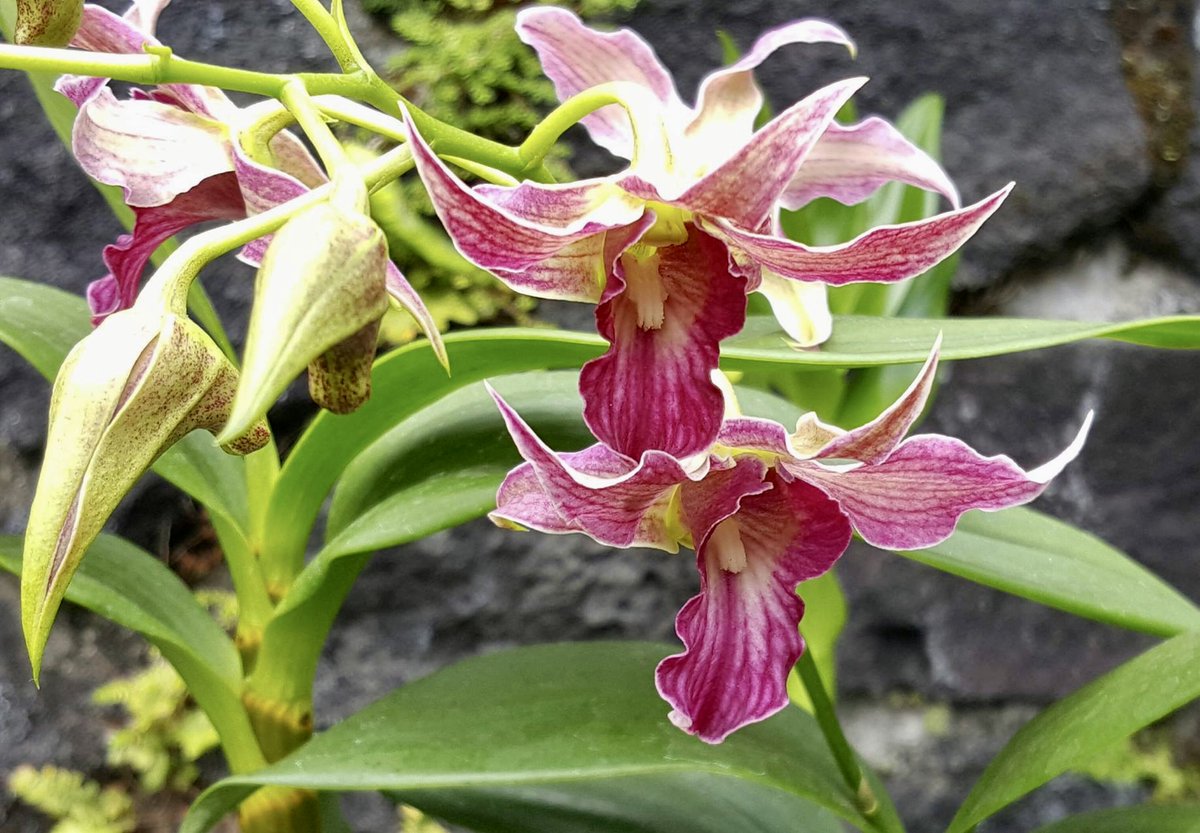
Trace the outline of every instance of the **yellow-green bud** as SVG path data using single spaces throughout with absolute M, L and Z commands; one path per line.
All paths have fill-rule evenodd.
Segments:
M 14 32 L 14 40 L 16 44 L 58 47 L 66 46 L 79 28 L 82 18 L 84 0 L 16 0 L 16 18 Z
M 195 428 L 217 433 L 224 425 L 237 384 L 237 372 L 204 331 L 186 317 L 138 306 L 113 314 L 74 347 L 61 367 L 53 389 L 46 451 L 26 531 L 22 577 L 22 624 L 36 680 L 46 640 L 69 581 L 86 551 L 124 495 L 161 454 Z M 223 443 L 227 451 L 244 454 L 262 447 L 270 437 L 265 421 L 259 421 Z

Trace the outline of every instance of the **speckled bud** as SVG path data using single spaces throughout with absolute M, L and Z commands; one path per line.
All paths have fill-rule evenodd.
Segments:
M 135 307 L 112 315 L 75 346 L 62 365 L 54 384 L 46 451 L 26 533 L 22 579 L 22 622 L 36 679 L 44 646 L 67 585 L 84 554 L 124 495 L 161 454 L 195 428 L 217 433 L 226 422 L 237 383 L 237 371 L 202 329 L 186 317 Z M 261 447 L 270 439 L 266 421 L 259 421 L 223 444 L 227 451 L 244 454 Z
M 83 0 L 16 0 L 16 19 L 14 31 L 14 40 L 17 44 L 60 47 L 68 44 L 80 26 L 84 4 Z
M 341 413 L 359 406 L 369 393 L 369 369 L 374 356 L 374 333 L 389 304 L 385 280 L 388 258 L 386 241 L 380 228 L 364 212 L 330 202 L 316 205 L 293 217 L 275 236 L 262 259 L 248 333 L 241 381 L 226 432 L 239 432 L 261 417 L 284 389 L 306 367 L 315 367 L 315 375 L 310 376 L 315 400 Z

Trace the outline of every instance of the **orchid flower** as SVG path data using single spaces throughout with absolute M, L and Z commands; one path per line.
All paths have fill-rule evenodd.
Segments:
M 201 85 L 169 84 L 147 91 L 135 90 L 132 99 L 119 101 L 102 78 L 63 76 L 55 87 L 80 109 L 73 130 L 73 152 L 83 169 L 99 182 L 120 187 L 137 220 L 132 231 L 105 248 L 102 256 L 110 273 L 90 285 L 87 294 L 95 324 L 113 312 L 133 305 L 148 260 L 161 243 L 185 228 L 209 220 L 235 220 L 261 212 L 299 196 L 327 181 L 325 174 L 300 141 L 287 131 L 277 131 L 264 144 L 257 141 L 254 126 L 277 108 L 274 102 L 239 109 L 220 89 Z M 158 16 L 171 0 L 136 0 L 122 17 L 90 3 L 84 7 L 82 22 L 70 45 L 98 52 L 137 53 L 162 44 L 153 35 Z M 391 261 L 387 263 L 386 290 L 412 315 L 441 354 L 439 333 L 423 302 Z M 248 243 L 238 256 L 249 265 L 259 266 L 270 236 Z
M 744 326 L 747 291 L 766 291 L 795 339 L 813 342 L 793 302 L 807 294 L 792 288 L 865 281 L 896 281 L 919 274 L 954 252 L 1003 201 L 1007 188 L 975 204 L 915 223 L 873 229 L 845 245 L 810 247 L 770 233 L 778 205 L 796 205 L 821 194 L 849 201 L 861 199 L 887 180 L 897 179 L 942 192 L 957 204 L 957 195 L 939 167 L 879 119 L 845 129 L 832 124 L 836 112 L 865 81 L 857 78 L 829 85 L 791 107 L 755 133 L 752 124 L 762 102 L 750 72 L 778 47 L 795 42 L 851 43 L 841 30 L 822 21 L 802 20 L 766 33 L 738 63 L 710 75 L 702 84 L 697 108 L 686 108 L 649 46 L 631 31 L 598 34 L 561 9 L 537 8 L 520 12 L 517 31 L 537 49 L 562 98 L 614 80 L 630 116 L 610 104 L 583 119 L 595 139 L 632 163 L 618 175 L 568 184 L 465 187 L 441 161 L 409 122 L 415 165 L 450 236 L 467 259 L 492 272 L 516 291 L 539 297 L 596 303 L 597 329 L 612 345 L 606 354 L 585 366 L 581 378 L 587 423 L 598 440 L 632 460 L 653 449 L 681 458 L 706 451 L 721 425 L 723 397 L 709 377 L 717 365 L 718 343 Z
M 1027 473 L 1006 456 L 984 457 L 957 439 L 933 433 L 904 438 L 927 400 L 937 364 L 937 345 L 911 388 L 874 421 L 847 433 L 806 414 L 791 433 L 777 422 L 727 413 L 714 444 L 706 453 L 683 459 L 652 449 L 633 460 L 601 443 L 575 453 L 553 453 L 497 394 L 493 395 L 525 462 L 502 483 L 491 519 L 500 525 L 556 533 L 582 532 L 600 543 L 618 547 L 643 546 L 676 552 L 681 544 L 696 549 L 701 590 L 678 613 L 675 626 L 685 650 L 660 662 L 656 674 L 657 689 L 670 706 L 672 723 L 713 744 L 744 725 L 764 719 L 787 705 L 786 676 L 805 648 L 798 627 L 805 606 L 795 593 L 797 584 L 825 573 L 848 547 L 853 529 L 869 544 L 889 549 L 924 549 L 947 539 L 961 514 L 971 509 L 998 510 L 1032 501 L 1081 449 L 1091 416 L 1072 443 L 1053 460 Z

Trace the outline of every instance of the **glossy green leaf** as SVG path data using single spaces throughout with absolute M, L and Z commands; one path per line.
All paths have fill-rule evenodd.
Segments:
M 573 783 L 518 787 L 483 787 L 468 789 L 416 790 L 388 794 L 391 798 L 412 805 L 430 815 L 481 833 L 687 833 L 730 833 L 734 831 L 755 831 L 759 833 L 840 833 L 845 829 L 835 817 L 812 803 L 784 791 L 742 780 L 693 773 L 616 778 Z
M 667 649 L 638 643 L 555 644 L 502 652 L 468 660 L 402 688 L 312 740 L 288 757 L 260 772 L 227 778 L 200 795 L 184 822 L 180 833 L 203 833 L 259 785 L 274 784 L 321 790 L 426 790 L 531 786 L 588 780 L 695 773 L 742 779 L 801 797 L 861 827 L 866 824 L 810 716 L 792 708 L 763 723 L 744 728 L 719 746 L 709 746 L 677 730 L 666 718 L 667 708 L 654 689 L 653 669 Z
M 92 545 L 68 589 L 67 599 L 146 637 L 181 674 L 191 694 L 209 716 L 224 741 L 245 751 L 257 748 L 249 722 L 240 700 L 241 662 L 235 646 L 198 602 L 179 578 L 160 561 L 123 539 L 103 534 Z M 20 575 L 22 542 L 19 536 L 0 536 L 0 568 Z M 252 758 L 233 764 L 256 765 L 258 761 Z
M 1200 633 L 1186 633 L 1153 648 L 1049 707 L 1023 727 L 989 765 L 952 821 L 947 833 L 965 833 L 999 810 L 1066 771 L 1077 768 L 1140 729 L 1160 719 L 1200 696 Z
M 0 341 L 8 345 L 28 361 L 48 380 L 53 380 L 63 360 L 73 345 L 91 330 L 86 302 L 81 298 L 53 287 L 19 279 L 0 277 Z M 213 511 L 223 514 L 242 529 L 246 523 L 246 498 L 243 459 L 222 452 L 206 432 L 193 432 L 158 459 L 152 469 Z
M 1034 510 L 1020 507 L 993 513 L 973 511 L 962 517 L 954 534 L 947 541 L 929 549 L 899 553 L 907 558 L 991 587 L 1088 618 L 1155 635 L 1166 636 L 1200 628 L 1200 608 L 1140 564 L 1094 536 Z
M 1145 805 L 1098 811 L 1075 816 L 1038 828 L 1034 833 L 1200 833 L 1200 804 L 1183 805 Z

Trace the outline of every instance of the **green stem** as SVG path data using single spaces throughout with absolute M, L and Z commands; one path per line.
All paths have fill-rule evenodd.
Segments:
M 343 147 L 333 134 L 303 83 L 296 79 L 285 84 L 281 92 L 280 99 L 284 105 L 293 116 L 312 143 L 331 178 L 335 178 L 351 164 Z
M 343 71 L 349 73 L 359 69 L 355 53 L 347 44 L 334 18 L 319 0 L 292 0 L 292 5 L 302 14 L 328 47 Z
M 845 782 L 854 795 L 860 810 L 867 819 L 873 821 L 879 807 L 879 803 L 863 771 L 857 758 L 843 732 L 814 660 L 811 646 L 807 646 L 796 665 L 796 670 L 813 706 L 814 715 Z

